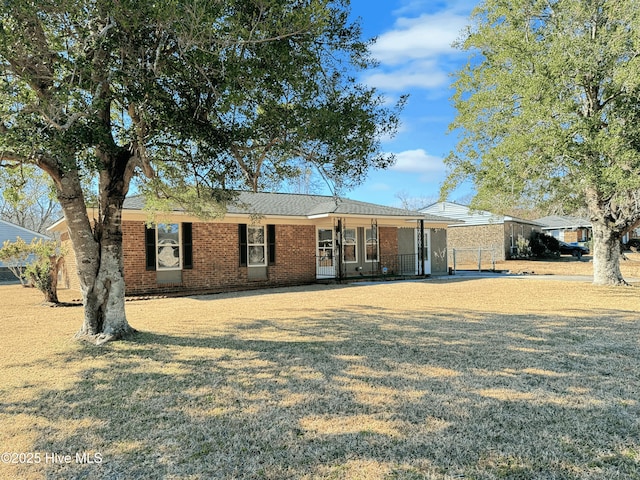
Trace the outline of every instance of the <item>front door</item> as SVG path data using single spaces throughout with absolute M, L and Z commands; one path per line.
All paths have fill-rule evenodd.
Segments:
M 334 253 L 334 233 L 333 229 L 317 229 L 317 236 L 316 275 L 318 279 L 335 278 L 336 276 L 336 257 Z
M 431 239 L 431 229 L 424 229 L 424 239 L 421 238 L 421 231 L 418 227 L 416 230 L 416 249 L 422 247 L 422 251 L 423 269 L 422 274 L 427 275 L 431 275 L 431 257 L 430 253 Z M 420 262 L 420 255 L 417 255 L 417 261 Z M 419 270 L 418 266 L 417 264 L 416 269 Z

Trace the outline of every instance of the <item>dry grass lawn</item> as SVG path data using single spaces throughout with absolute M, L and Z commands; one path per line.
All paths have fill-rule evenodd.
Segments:
M 508 279 L 446 279 L 369 285 L 316 286 L 210 296 L 128 302 L 128 321 L 142 332 L 131 340 L 94 347 L 71 340 L 82 319 L 82 309 L 41 307 L 39 293 L 16 286 L 0 286 L 0 373 L 0 452 L 31 452 L 35 464 L 0 464 L 0 478 L 41 479 L 529 479 L 640 479 L 640 298 L 638 287 L 612 288 L 528 276 Z M 102 463 L 76 463 L 76 451 Z M 62 299 L 74 298 L 74 293 L 62 291 Z
M 592 256 L 584 256 L 581 260 L 565 255 L 551 261 L 539 260 L 510 260 L 498 262 L 495 265 L 496 270 L 508 271 L 515 274 L 520 273 L 524 273 L 540 275 L 568 275 L 593 276 Z M 625 278 L 632 278 L 640 281 L 640 253 L 625 252 L 624 258 L 621 262 L 621 270 Z M 458 270 L 478 270 L 477 257 L 473 255 L 467 255 L 466 261 L 458 262 L 457 266 Z M 483 259 L 481 267 L 484 271 L 493 268 L 489 257 Z

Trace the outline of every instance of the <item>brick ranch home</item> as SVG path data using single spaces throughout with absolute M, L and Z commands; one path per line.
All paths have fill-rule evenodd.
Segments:
M 205 221 L 177 209 L 168 214 L 162 214 L 157 224 L 149 226 L 142 196 L 136 196 L 125 199 L 122 216 L 124 271 L 127 296 L 168 292 L 209 292 L 311 283 L 321 280 L 353 278 L 371 276 L 424 275 L 447 272 L 446 227 L 451 219 L 358 201 L 327 196 L 274 193 L 252 193 L 242 192 L 237 205 L 230 205 L 224 217 Z M 69 244 L 66 276 L 69 288 L 79 288 L 73 251 Z M 66 224 L 63 219 L 49 229 L 59 235 L 63 243 L 69 242 Z

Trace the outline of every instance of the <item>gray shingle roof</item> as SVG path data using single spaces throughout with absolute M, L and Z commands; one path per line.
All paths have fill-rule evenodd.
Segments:
M 551 216 L 543 217 L 535 220 L 542 224 L 547 228 L 556 229 L 579 228 L 587 228 L 591 227 L 591 222 L 588 220 L 583 218 L 570 216 L 563 216 L 553 215 Z
M 420 212 L 385 206 L 343 198 L 337 198 L 330 196 L 280 193 L 264 193 L 240 192 L 237 203 L 228 205 L 227 210 L 228 214 L 255 214 L 264 215 L 309 217 L 335 214 L 350 215 L 419 218 L 424 218 L 429 221 L 446 223 L 449 219 L 434 215 L 427 215 Z M 144 206 L 144 198 L 140 196 L 136 196 L 125 199 L 124 209 L 135 210 L 142 210 Z M 180 211 L 183 209 L 177 208 L 173 211 Z
M 455 219 L 455 222 L 448 223 L 451 226 L 460 226 L 460 227 L 481 225 L 494 224 L 502 224 L 506 221 L 526 224 L 538 226 L 543 226 L 537 221 L 528 220 L 506 215 L 495 214 L 491 212 L 479 210 L 473 210 L 468 206 L 446 201 L 444 202 L 437 202 L 430 205 L 421 210 L 423 213 L 432 214 L 438 214 L 441 212 L 449 218 Z

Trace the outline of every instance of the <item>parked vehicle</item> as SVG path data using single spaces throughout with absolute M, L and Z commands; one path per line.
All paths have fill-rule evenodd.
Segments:
M 636 252 L 640 251 L 640 239 L 636 238 L 632 238 L 625 244 L 623 244 L 623 251 L 626 250 L 634 252 Z
M 584 255 L 589 254 L 589 248 L 578 244 L 571 244 L 561 241 L 559 242 L 560 250 L 560 255 L 571 255 L 580 259 Z

